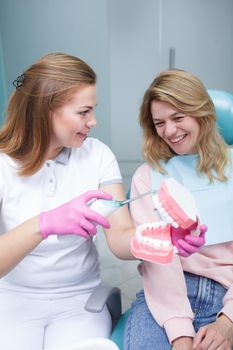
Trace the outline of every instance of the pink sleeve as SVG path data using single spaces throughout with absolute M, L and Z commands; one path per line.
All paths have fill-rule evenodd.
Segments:
M 159 218 L 155 210 L 154 211 L 154 206 L 152 200 L 152 196 L 148 195 L 130 204 L 130 211 L 134 221 L 135 225 L 137 226 L 143 223 L 160 220 Z M 131 190 L 131 198 L 140 194 L 151 190 L 151 184 L 150 169 L 147 164 L 143 164 L 135 173 L 132 179 Z
M 192 323 L 193 319 L 193 313 L 187 296 L 187 292 L 181 264 L 178 255 L 175 255 L 173 262 L 168 265 L 162 265 L 144 262 L 142 266 L 142 272 L 144 284 L 144 290 L 147 303 L 150 310 L 154 318 L 160 326 L 165 328 L 168 337 L 170 342 L 179 337 L 184 336 L 194 337 L 195 333 Z
M 194 337 L 195 333 L 192 323 L 193 319 L 193 313 L 188 299 L 184 276 L 179 256 L 176 253 L 172 263 L 168 265 L 163 265 L 146 262 L 143 262 L 141 268 L 144 284 L 144 290 L 147 303 L 151 313 L 159 325 L 165 328 L 168 337 L 170 342 L 179 337 L 184 336 Z M 136 225 L 148 222 L 159 220 L 158 216 L 154 210 L 152 200 L 150 196 L 131 203 L 130 210 Z M 148 165 L 142 165 L 137 171 L 133 177 L 131 191 L 131 196 L 148 191 L 151 187 L 150 169 Z

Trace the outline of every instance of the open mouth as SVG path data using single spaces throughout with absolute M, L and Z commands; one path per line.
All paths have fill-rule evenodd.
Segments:
M 87 134 L 82 133 L 78 132 L 80 133 L 77 133 L 78 137 L 82 140 L 85 140 L 87 136 Z
M 182 135 L 178 137 L 171 139 L 170 140 L 171 144 L 175 144 L 173 145 L 181 143 L 186 137 L 186 134 L 185 134 L 183 135 Z
M 179 227 L 185 230 L 198 225 L 198 212 L 196 207 L 194 198 L 191 193 L 175 180 L 171 178 L 162 181 L 158 193 L 152 197 L 152 199 L 156 209 L 160 215 L 161 221 L 152 223 L 146 223 L 139 226 L 137 228 L 135 236 L 131 239 L 131 251 L 137 258 L 153 262 L 165 264 L 171 262 L 173 258 L 173 254 L 177 251 L 172 242 L 171 231 L 171 226 L 177 228 Z M 198 228 L 194 233 L 198 235 Z
M 83 137 L 86 137 L 87 135 L 87 134 L 79 132 L 77 134 Z

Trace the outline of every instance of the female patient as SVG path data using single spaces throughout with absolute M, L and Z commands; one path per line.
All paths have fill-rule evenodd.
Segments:
M 171 264 L 161 265 L 144 261 L 141 266 L 144 283 L 144 291 L 139 292 L 128 320 L 124 338 L 124 350 L 165 350 L 169 349 L 182 350 L 196 349 L 209 350 L 231 350 L 233 345 L 233 234 L 233 189 L 232 152 L 220 136 L 216 127 L 216 118 L 214 106 L 205 88 L 198 78 L 187 72 L 180 70 L 169 70 L 161 73 L 152 83 L 146 92 L 140 110 L 140 122 L 144 132 L 144 154 L 147 162 L 137 169 L 132 182 L 132 196 L 150 189 L 153 182 L 155 190 L 164 178 L 173 177 L 191 191 L 197 203 L 201 219 L 208 227 L 207 238 L 207 246 L 202 248 L 198 253 L 186 258 L 175 256 Z M 132 203 L 131 212 L 136 224 L 154 221 L 153 203 L 150 199 L 144 197 L 143 201 Z

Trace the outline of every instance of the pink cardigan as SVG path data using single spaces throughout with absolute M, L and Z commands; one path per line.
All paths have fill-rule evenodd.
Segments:
M 145 295 L 148 306 L 154 318 L 160 326 L 164 327 L 170 342 L 179 337 L 184 336 L 189 336 L 193 337 L 196 334 L 192 324 L 193 318 L 193 313 L 188 299 L 187 294 L 183 271 L 210 278 L 218 282 L 228 289 L 223 301 L 224 305 L 221 312 L 228 316 L 233 322 L 233 242 L 229 242 L 205 247 L 201 249 L 199 253 L 194 254 L 188 258 L 184 258 L 180 257 L 176 254 L 171 264 L 165 265 L 156 264 L 148 262 L 141 264 L 140 269 L 143 279 Z M 156 218 L 151 197 L 145 197 L 137 201 L 131 203 L 130 210 L 136 226 L 143 223 L 155 221 Z M 145 163 L 138 168 L 132 180 L 131 193 L 132 197 L 136 195 L 147 191 L 151 189 L 151 179 L 149 164 Z

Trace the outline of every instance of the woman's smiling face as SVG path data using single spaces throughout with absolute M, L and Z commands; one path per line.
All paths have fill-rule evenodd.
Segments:
M 96 106 L 96 85 L 85 85 L 77 90 L 69 101 L 61 107 L 54 110 L 50 114 L 52 125 L 50 148 L 49 153 L 50 153 L 50 157 L 55 155 L 64 147 L 80 147 L 90 131 L 92 127 L 96 126 L 97 122 L 95 116 L 94 110 Z
M 155 127 L 157 133 L 170 147 L 176 154 L 181 155 L 191 154 L 196 153 L 196 148 L 197 140 L 199 135 L 200 127 L 198 123 L 196 118 L 188 116 L 178 110 L 170 104 L 166 102 L 158 101 L 154 100 L 151 104 L 151 111 L 152 117 Z

